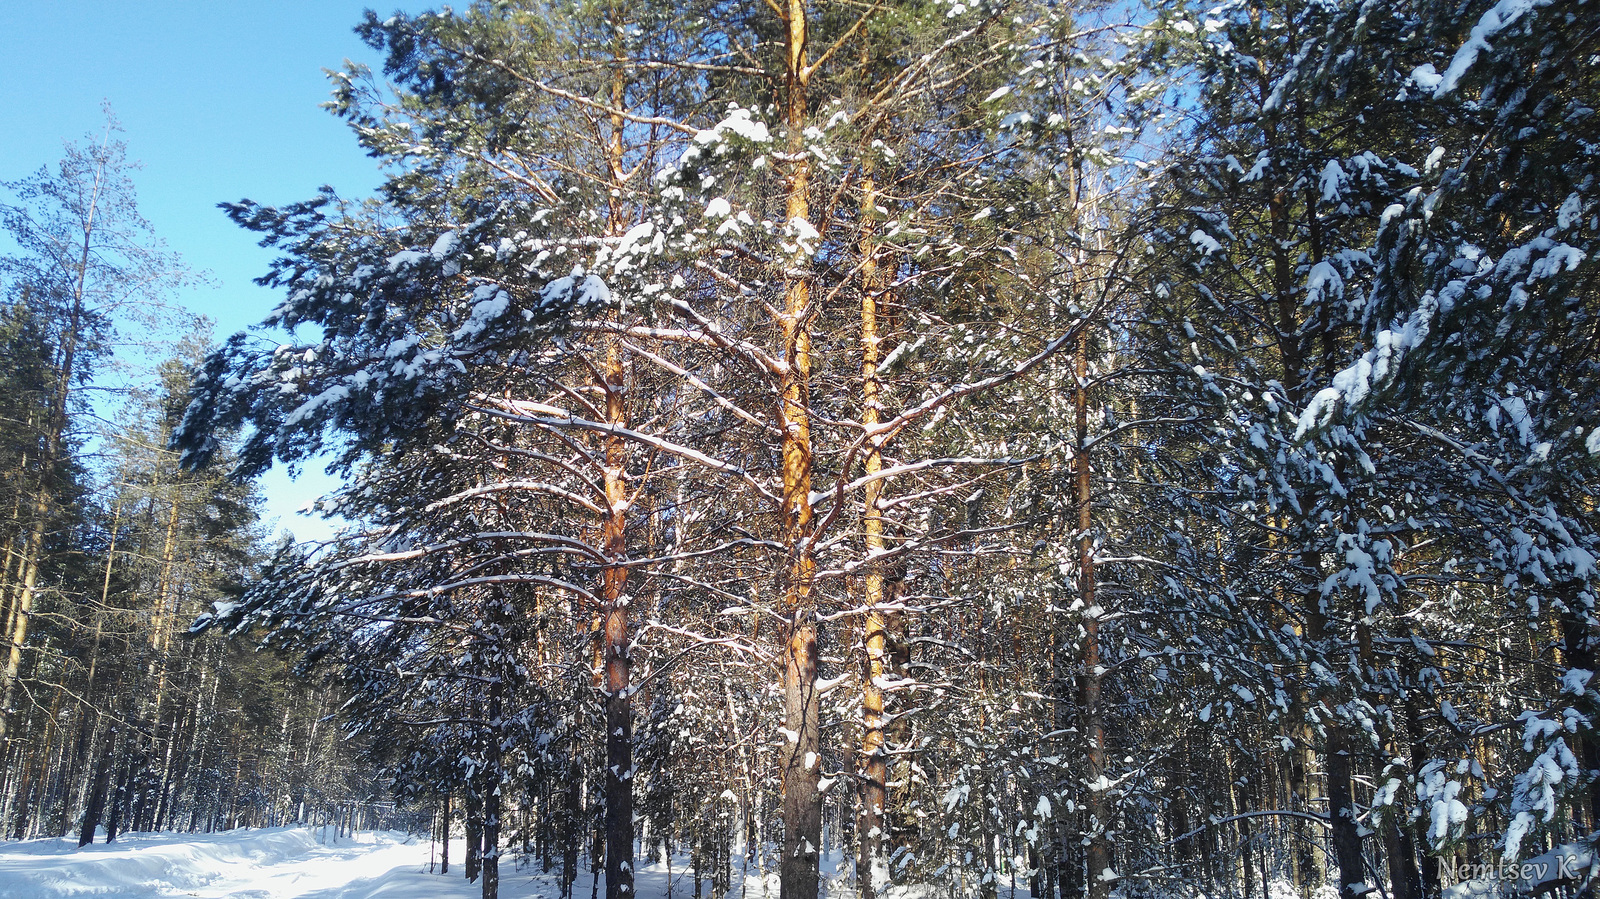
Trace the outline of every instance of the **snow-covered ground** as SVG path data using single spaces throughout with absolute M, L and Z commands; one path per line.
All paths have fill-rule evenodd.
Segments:
M 429 843 L 400 833 L 359 833 L 353 838 L 324 840 L 323 829 L 278 828 L 210 834 L 126 834 L 110 845 L 100 843 L 78 850 L 75 839 L 41 840 L 0 844 L 0 899 L 56 899 L 60 897 L 213 897 L 217 899 L 447 899 L 480 895 L 479 888 L 456 878 L 428 874 Z M 536 893 L 504 892 L 508 899 Z
M 333 839 L 331 829 L 276 828 L 211 834 L 126 834 L 110 845 L 99 843 L 79 850 L 72 838 L 0 843 L 0 899 L 60 899 L 64 897 L 201 897 L 209 899 L 463 899 L 481 896 L 481 885 L 466 883 L 460 873 L 465 841 L 455 840 L 451 848 L 452 869 L 448 877 L 429 872 L 432 848 L 426 840 L 400 833 L 358 833 L 353 838 Z M 691 899 L 694 892 L 687 867 L 675 859 L 668 893 L 668 869 L 663 863 L 640 864 L 636 880 L 639 899 Z M 509 856 L 502 863 L 500 895 L 506 899 L 555 899 L 560 894 L 556 877 L 539 873 L 536 867 L 518 871 Z M 745 899 L 766 899 L 766 891 L 752 869 Z M 575 884 L 574 899 L 589 899 L 591 886 L 586 874 Z M 771 875 L 772 894 L 776 895 L 776 875 Z
M 478 899 L 482 885 L 467 883 L 462 876 L 464 840 L 451 841 L 451 874 L 430 873 L 438 847 L 417 836 L 394 832 L 363 832 L 340 840 L 322 828 L 242 829 L 218 834 L 125 834 L 114 845 L 98 844 L 78 850 L 75 838 L 0 842 L 0 899 L 64 899 L 72 897 L 243 899 Z M 663 859 L 639 860 L 635 886 L 638 899 L 694 899 L 694 886 L 687 859 L 676 857 L 669 871 Z M 500 896 L 504 899 L 559 899 L 559 879 L 509 855 L 502 859 Z M 777 899 L 777 874 L 769 869 L 764 876 L 752 864 L 747 879 L 737 858 L 727 899 Z M 832 851 L 823 858 L 823 897 L 851 897 L 855 891 L 839 874 L 840 854 Z M 941 899 L 952 894 L 951 889 L 921 885 L 890 888 L 888 899 Z M 1448 889 L 1449 899 L 1483 899 L 1497 892 L 1498 883 L 1475 881 Z M 1565 846 L 1529 862 L 1532 867 L 1570 854 L 1575 868 L 1591 861 L 1586 849 Z M 998 886 L 997 899 L 1029 899 L 1025 880 L 1014 887 L 1006 880 Z M 1269 899 L 1299 899 L 1301 891 L 1286 881 L 1273 881 Z M 590 899 L 594 886 L 585 870 L 574 885 L 573 899 Z M 1317 899 L 1332 899 L 1336 888 L 1325 885 Z M 711 899 L 709 881 L 704 881 L 701 899 Z M 1180 888 L 1172 896 L 1197 894 Z

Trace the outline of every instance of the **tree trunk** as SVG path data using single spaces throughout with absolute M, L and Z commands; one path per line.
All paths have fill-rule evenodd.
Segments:
M 863 683 L 860 806 L 857 825 L 858 849 L 856 877 L 860 899 L 874 899 L 889 882 L 883 849 L 884 809 L 886 798 L 887 768 L 883 723 L 885 709 L 883 685 L 886 673 L 886 621 L 881 607 L 884 600 L 884 574 L 882 563 L 872 559 L 884 552 L 883 518 L 879 503 L 882 492 L 882 480 L 872 480 L 866 485 L 863 503 L 864 550 L 868 560 L 863 581 L 863 604 L 867 613 L 862 635 L 865 664 Z M 881 391 L 877 369 L 880 358 L 878 295 L 881 288 L 875 256 L 876 250 L 870 233 L 863 236 L 861 339 L 862 351 L 862 422 L 869 435 L 863 473 L 870 478 L 882 470 L 882 441 L 871 432 L 880 423 Z M 870 221 L 876 205 L 875 186 L 870 174 L 865 178 L 861 208 L 864 221 Z
M 817 724 L 820 718 L 820 702 L 816 691 L 817 669 L 816 628 L 806 624 L 794 627 L 785 652 L 785 696 L 788 749 L 784 766 L 784 796 L 783 809 L 784 835 L 780 865 L 780 899 L 816 899 L 819 885 L 819 858 L 821 839 L 820 762 Z
M 577 735 L 572 738 L 568 762 L 567 781 L 563 799 L 563 811 L 561 836 L 562 854 L 561 899 L 571 899 L 575 882 L 578 875 L 582 804 L 581 784 L 583 780 L 581 769 L 581 752 Z
M 1108 899 L 1115 880 L 1110 845 L 1106 832 L 1111 822 L 1106 773 L 1106 744 L 1101 705 L 1102 673 L 1099 627 L 1100 610 L 1096 598 L 1096 564 L 1094 556 L 1091 462 L 1089 451 L 1088 398 L 1088 329 L 1079 334 L 1075 364 L 1075 386 L 1073 395 L 1075 426 L 1074 476 L 1077 512 L 1078 594 L 1082 609 L 1082 671 L 1079 677 L 1079 706 L 1085 742 L 1084 757 L 1088 784 L 1085 857 L 1089 899 Z
M 1327 726 L 1327 745 L 1326 756 L 1329 808 L 1335 854 L 1339 867 L 1340 899 L 1356 899 L 1371 890 L 1365 882 L 1360 833 L 1353 796 L 1352 771 L 1353 754 L 1348 734 L 1338 722 L 1328 721 Z
M 50 411 L 46 424 L 45 445 L 39 459 L 40 473 L 38 486 L 32 502 L 30 527 L 23 540 L 19 568 L 22 573 L 12 611 L 9 651 L 4 668 L 0 670 L 0 746 L 8 740 L 8 724 L 17 679 L 20 675 L 22 650 L 25 644 L 37 591 L 37 582 L 54 499 L 56 469 L 61 459 L 68 416 L 68 396 L 74 377 L 75 356 L 84 314 L 83 292 L 84 286 L 80 277 L 72 311 L 63 338 L 60 368 L 56 371 Z M 82 263 L 86 269 L 90 248 L 87 225 Z M 94 207 L 92 203 L 88 211 L 88 222 L 93 223 Z
M 626 485 L 626 444 L 619 435 L 606 438 L 604 482 L 607 509 L 603 530 L 604 552 L 608 564 L 602 572 L 603 632 L 603 681 L 606 737 L 605 808 L 605 866 L 607 899 L 629 899 L 633 893 L 633 777 L 629 639 L 629 598 L 624 590 L 627 576 L 625 531 L 628 500 Z M 604 374 L 604 385 L 608 423 L 618 427 L 626 426 L 625 373 L 616 339 L 610 339 Z
M 111 773 L 118 742 L 118 732 L 116 726 L 108 727 L 102 740 L 90 790 L 79 824 L 79 847 L 87 846 L 92 842 L 103 813 Z
M 1323 798 L 1317 782 L 1313 775 L 1315 755 L 1314 747 L 1316 740 L 1314 729 L 1309 725 L 1305 725 L 1293 754 L 1291 769 L 1299 810 L 1316 814 Z M 1301 837 L 1298 862 L 1305 895 L 1310 896 L 1320 889 L 1326 879 L 1327 860 L 1324 848 L 1324 835 L 1320 828 L 1298 822 L 1296 826 Z M 1309 703 L 1304 693 L 1300 690 L 1295 706 L 1304 715 Z
M 790 553 L 782 609 L 787 620 L 783 658 L 786 746 L 783 762 L 783 838 L 780 865 L 780 899 L 818 899 L 821 839 L 820 746 L 820 704 L 816 689 L 818 632 L 813 581 L 816 567 L 811 499 L 812 457 L 809 414 L 811 361 L 810 318 L 810 261 L 800 247 L 785 262 L 785 302 L 782 321 L 786 365 L 781 374 L 779 420 L 781 435 L 785 544 Z M 784 164 L 787 222 L 809 224 L 810 155 L 803 150 L 807 109 L 807 12 L 804 0 L 787 0 L 784 22 L 786 33 L 785 121 L 791 154 Z
M 491 683 L 488 713 L 491 724 L 489 744 L 486 748 L 487 776 L 485 780 L 484 811 L 481 866 L 482 870 L 482 899 L 498 899 L 501 798 L 501 761 L 500 721 L 502 713 L 501 683 Z
M 98 714 L 92 709 L 80 707 L 78 711 L 77 734 L 69 760 L 64 763 L 61 775 L 61 798 L 56 811 L 54 824 L 51 829 L 54 836 L 63 838 L 72 829 L 74 809 L 80 814 L 91 788 L 93 773 L 83 771 L 90 760 L 100 723 Z
M 39 565 L 49 506 L 45 488 L 41 488 L 35 509 L 36 520 L 24 543 L 25 556 L 21 563 L 23 573 L 12 611 L 9 649 L 4 668 L 0 672 L 0 745 L 4 745 L 10 736 L 8 728 L 16 681 L 20 674 L 23 650 L 26 640 L 35 599 Z
M 625 592 L 627 544 L 627 442 L 615 433 L 605 438 L 603 484 L 606 511 L 602 530 L 603 552 L 607 563 L 601 573 L 604 714 L 606 731 L 605 806 L 604 812 L 606 899 L 629 899 L 634 894 L 633 849 L 633 727 L 630 683 L 629 632 L 629 598 Z M 624 200 L 627 177 L 624 158 L 624 135 L 627 125 L 620 111 L 626 106 L 627 47 L 620 43 L 613 45 L 614 66 L 611 81 L 610 135 L 604 150 L 611 187 L 607 229 L 609 236 L 620 236 L 630 223 Z M 606 339 L 606 353 L 600 386 L 603 391 L 607 424 L 614 428 L 627 427 L 626 378 L 619 338 L 613 335 Z M 627 30 L 621 3 L 608 8 L 608 21 L 618 37 Z
M 481 872 L 483 828 L 483 798 L 479 792 L 479 787 L 475 780 L 467 785 L 464 822 L 466 837 L 465 879 L 469 882 L 476 882 Z
M 1415 852 L 1409 836 L 1400 822 L 1387 815 L 1382 825 L 1384 845 L 1390 874 L 1390 890 L 1392 899 L 1422 899 L 1420 879 L 1415 861 Z
M 1409 740 L 1411 771 L 1414 778 L 1418 776 L 1428 756 L 1428 752 L 1418 699 L 1418 679 L 1411 663 L 1403 654 L 1400 661 L 1405 691 L 1403 706 Z M 1437 899 L 1442 891 L 1440 860 L 1423 845 L 1423 851 L 1418 854 L 1418 895 L 1427 899 Z M 1407 840 L 1415 850 L 1426 825 L 1425 821 L 1416 823 L 1415 830 L 1407 833 Z
M 33 767 L 27 764 L 28 759 L 19 752 L 14 763 L 22 770 L 21 778 L 16 791 L 16 800 L 13 807 L 9 831 L 11 840 L 21 840 L 26 838 L 32 811 Z
M 107 844 L 114 841 L 126 814 L 133 772 L 133 757 L 137 752 L 136 744 L 140 736 L 134 732 L 124 741 L 120 754 L 121 758 L 113 763 L 121 769 L 116 775 L 116 786 L 111 798 L 111 810 L 106 825 L 107 834 L 106 839 Z
M 1336 863 L 1339 869 L 1340 899 L 1357 899 L 1372 889 L 1365 882 L 1361 840 L 1353 793 L 1354 748 L 1344 725 L 1333 713 L 1322 720 L 1325 734 L 1324 753 L 1328 814 Z M 1320 554 L 1307 552 L 1302 558 L 1303 567 L 1313 575 L 1306 590 L 1306 636 L 1313 647 L 1327 650 L 1327 614 L 1324 610 L 1316 575 L 1320 567 Z
M 175 605 L 178 524 L 180 517 L 180 488 L 175 483 L 172 487 L 174 493 L 163 538 L 162 559 L 156 595 L 151 637 L 152 656 L 150 674 L 156 678 L 156 688 L 149 706 L 152 719 L 159 724 L 169 679 L 169 663 L 168 652 L 171 624 L 176 611 L 168 607 Z

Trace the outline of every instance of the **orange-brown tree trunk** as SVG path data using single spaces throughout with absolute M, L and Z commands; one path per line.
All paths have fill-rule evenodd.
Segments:
M 632 744 L 628 604 L 625 586 L 628 570 L 623 563 L 626 553 L 626 444 L 621 436 L 606 437 L 604 484 L 606 507 L 602 536 L 606 563 L 601 576 L 603 666 L 602 670 L 606 729 L 605 820 L 606 899 L 628 899 L 633 893 L 632 849 L 633 845 Z M 626 425 L 624 382 L 625 372 L 616 340 L 611 340 L 603 373 L 608 423 L 617 427 Z
M 633 793 L 631 663 L 629 655 L 629 598 L 626 593 L 627 462 L 626 439 L 613 433 L 605 439 L 603 483 L 605 506 L 602 540 L 605 563 L 601 577 L 604 711 L 606 734 L 605 806 L 604 810 L 606 899 L 629 899 L 634 893 L 633 850 Z M 625 123 L 619 111 L 610 115 L 610 135 L 605 151 L 612 198 L 608 216 L 608 234 L 619 236 L 627 223 L 623 203 L 625 177 L 623 139 Z M 607 341 L 601 381 L 607 424 L 614 428 L 627 427 L 626 374 L 618 338 L 610 337 Z M 620 111 L 626 102 L 625 48 L 615 47 L 610 97 L 613 110 Z M 621 34 L 624 26 L 622 5 L 614 3 L 607 12 L 615 33 Z
M 780 384 L 779 422 L 782 433 L 782 457 L 784 540 L 789 552 L 782 608 L 787 620 L 782 669 L 787 747 L 783 760 L 783 835 L 779 899 L 814 899 L 818 896 L 821 819 L 817 620 L 814 590 L 815 562 L 813 511 L 810 498 L 812 463 L 809 414 L 811 358 L 810 333 L 810 260 L 801 246 L 785 262 L 785 304 L 781 321 L 786 361 Z M 789 137 L 789 159 L 785 162 L 786 221 L 809 228 L 809 193 L 811 169 L 803 138 L 807 112 L 807 11 L 803 0 L 788 0 L 785 10 L 786 40 L 785 122 Z

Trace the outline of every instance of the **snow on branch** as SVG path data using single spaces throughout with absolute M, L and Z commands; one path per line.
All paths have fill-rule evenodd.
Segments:
M 623 345 L 629 350 L 668 371 L 681 377 L 712 399 L 715 403 L 739 418 L 761 429 L 769 435 L 780 436 L 781 432 L 774 426 L 756 417 L 728 399 L 692 372 L 674 363 L 631 342 L 624 341 Z
M 554 577 L 527 573 L 511 573 L 454 580 L 426 587 L 391 592 L 368 597 L 349 607 L 358 608 L 360 604 L 388 602 L 399 599 L 418 598 L 429 598 L 476 586 L 514 584 L 535 584 L 550 587 L 567 592 L 596 604 L 601 601 L 591 592 L 580 586 Z M 335 614 L 346 614 L 339 610 L 335 610 Z
M 1413 72 L 1412 79 L 1421 87 L 1432 90 L 1433 99 L 1442 99 L 1456 90 L 1481 53 L 1494 50 L 1489 42 L 1525 16 L 1529 15 L 1539 8 L 1550 5 L 1553 0 L 1501 0 L 1485 12 L 1473 27 L 1467 40 L 1457 51 L 1443 74 L 1437 74 L 1431 65 L 1423 65 Z
M 505 420 L 537 425 L 556 430 L 580 430 L 623 437 L 641 444 L 698 464 L 709 469 L 731 475 L 743 481 L 774 506 L 781 506 L 781 500 L 758 482 L 748 471 L 734 464 L 653 435 L 646 434 L 626 427 L 575 417 L 560 417 L 520 414 L 507 408 L 495 408 L 487 406 L 473 406 L 473 410 Z
M 583 542 L 559 535 L 530 532 L 507 531 L 475 533 L 465 537 L 398 552 L 368 554 L 329 564 L 326 570 L 333 571 L 363 565 L 409 561 L 466 547 L 476 546 L 488 541 L 517 540 L 535 541 L 551 544 L 565 551 L 599 561 L 604 561 L 603 555 Z
M 565 499 L 588 510 L 597 514 L 603 514 L 605 510 L 601 506 L 589 499 L 566 489 L 544 482 L 528 480 L 514 480 L 493 483 L 471 488 L 437 500 L 424 507 L 424 512 L 432 512 L 458 504 L 474 498 L 508 492 L 516 492 L 521 491 L 543 493 Z

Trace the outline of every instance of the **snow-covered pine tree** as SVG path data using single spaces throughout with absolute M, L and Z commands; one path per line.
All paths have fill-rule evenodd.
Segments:
M 1447 713 L 1461 761 L 1452 777 L 1450 756 L 1429 758 L 1416 790 L 1431 841 L 1453 840 L 1491 809 L 1505 815 L 1500 847 L 1507 862 L 1534 854 L 1533 835 L 1593 835 L 1597 819 L 1596 780 L 1600 749 L 1592 732 L 1597 532 L 1594 516 L 1595 465 L 1600 446 L 1594 342 L 1595 156 L 1592 60 L 1596 52 L 1596 11 L 1588 5 L 1475 4 L 1462 11 L 1427 2 L 1397 5 L 1395 14 L 1421 40 L 1387 67 L 1396 97 L 1420 119 L 1440 123 L 1411 160 L 1420 173 L 1409 191 L 1393 190 L 1374 249 L 1375 289 L 1351 313 L 1362 324 L 1362 353 L 1331 377 L 1299 420 L 1306 434 L 1378 422 L 1409 429 L 1434 461 L 1426 523 L 1449 547 L 1432 560 L 1438 579 L 1491 604 L 1487 615 L 1522 621 L 1538 643 L 1556 633 L 1555 671 L 1534 678 L 1532 694 L 1509 706 L 1483 695 Z M 1495 772 L 1490 751 L 1464 742 L 1462 736 L 1504 727 L 1512 732 L 1499 752 L 1523 762 Z M 1348 38 L 1329 43 L 1335 53 L 1376 58 L 1387 55 Z M 1500 636 L 1503 645 L 1528 639 L 1511 631 Z M 1470 809 L 1457 797 L 1479 796 Z
M 1427 127 L 1393 99 L 1390 67 L 1356 64 L 1326 49 L 1352 28 L 1375 45 L 1395 40 L 1406 26 L 1385 7 L 1236 3 L 1200 12 L 1172 6 L 1168 26 L 1199 78 L 1198 115 L 1182 132 L 1193 148 L 1174 169 L 1153 242 L 1157 268 L 1150 340 L 1195 417 L 1208 421 L 1216 453 L 1199 487 L 1212 493 L 1189 507 L 1210 523 L 1197 534 L 1177 534 L 1177 549 L 1192 560 L 1186 577 L 1172 580 L 1180 604 L 1212 608 L 1243 652 L 1216 661 L 1236 693 L 1275 698 L 1278 736 L 1301 757 L 1274 759 L 1293 778 L 1294 814 L 1308 814 L 1324 800 L 1341 893 L 1354 898 L 1367 890 L 1355 781 L 1356 765 L 1404 771 L 1394 747 L 1393 692 L 1371 650 L 1374 633 L 1387 634 L 1404 611 L 1399 559 L 1407 549 L 1406 469 L 1375 469 L 1372 454 L 1385 444 L 1356 429 L 1332 428 L 1307 439 L 1295 416 L 1354 353 L 1355 309 L 1373 273 L 1370 249 L 1389 195 L 1417 175 L 1408 160 Z M 1407 831 L 1386 824 L 1392 865 L 1410 867 Z M 1322 862 L 1315 854 L 1297 866 L 1316 883 Z M 1305 765 L 1320 759 L 1324 783 L 1319 787 Z
M 309 458 L 332 440 L 343 443 L 334 463 L 356 477 L 329 507 L 371 527 L 341 548 L 298 563 L 333 579 L 316 587 L 322 617 L 403 614 L 382 602 L 429 589 L 433 597 L 520 585 L 512 599 L 502 592 L 486 606 L 544 604 L 553 590 L 573 606 L 572 629 L 592 630 L 602 647 L 608 748 L 609 892 L 624 896 L 631 880 L 628 646 L 625 532 L 629 503 L 626 439 L 629 409 L 643 410 L 614 346 L 611 316 L 628 314 L 626 264 L 613 265 L 606 281 L 585 271 L 619 248 L 638 186 L 644 184 L 666 137 L 654 128 L 631 128 L 652 95 L 638 87 L 633 51 L 603 35 L 625 42 L 636 25 L 575 7 L 550 20 L 529 10 L 483 4 L 462 13 L 367 21 L 362 32 L 388 55 L 398 103 L 354 72 L 340 76 L 334 101 L 369 149 L 396 164 L 382 203 L 324 211 L 332 197 L 280 211 L 239 204 L 233 214 L 289 253 L 269 280 L 290 288 L 277 323 L 322 328 L 318 345 L 256 353 L 237 340 L 211 362 L 211 379 L 182 440 L 203 459 L 206 430 L 232 420 L 253 424 L 244 464 Z M 343 602 L 380 568 L 387 569 L 367 608 Z M 486 850 L 485 892 L 491 895 L 495 846 Z M 256 607 L 269 615 L 277 599 L 264 589 Z M 266 385 L 279 376 L 297 384 L 288 394 Z M 457 640 L 446 652 L 483 659 Z M 592 93 L 610 97 L 614 107 L 584 99 Z M 509 665 L 516 648 L 498 644 Z M 573 328 L 575 318 L 604 325 Z M 553 54 L 561 67 L 541 71 Z M 578 564 L 552 564 L 565 553 Z M 389 216 L 405 224 L 385 231 Z M 507 120 L 511 107 L 528 119 Z
M 779 11 L 717 8 L 691 20 L 718 33 L 690 42 L 658 22 L 627 24 L 621 50 L 604 27 L 592 44 L 515 6 L 474 7 L 467 14 L 369 21 L 368 32 L 391 47 L 401 97 L 391 102 L 348 79 L 336 97 L 370 148 L 400 163 L 381 201 L 360 208 L 327 198 L 280 211 L 240 204 L 233 212 L 287 252 L 270 279 L 289 290 L 278 322 L 323 330 L 320 341 L 256 353 L 238 339 L 213 358 L 182 442 L 203 458 L 208 427 L 249 421 L 245 465 L 308 457 L 326 446 L 356 479 L 331 506 L 372 523 L 365 543 L 308 559 L 319 620 L 360 610 L 362 599 L 438 601 L 480 576 L 539 595 L 542 586 L 594 610 L 605 567 L 626 568 L 630 594 L 660 602 L 644 629 L 681 652 L 731 645 L 780 663 L 785 693 L 783 884 L 800 899 L 817 893 L 825 764 L 839 768 L 835 744 L 823 744 L 819 626 L 862 617 L 850 582 L 863 567 L 927 558 L 974 536 L 947 508 L 1011 462 L 1003 445 L 971 443 L 962 431 L 986 394 L 1035 369 L 1066 343 L 1083 313 L 1052 297 L 1032 306 L 1058 315 L 1042 325 L 1004 320 L 986 308 L 1006 292 L 1052 293 L 1049 239 L 1030 230 L 1036 213 L 1061 205 L 1060 179 L 1042 179 L 1081 123 L 1052 113 L 1044 82 L 1064 84 L 1075 34 L 1063 21 L 1028 5 L 871 10 L 795 3 Z M 857 420 L 862 262 L 878 264 L 900 336 L 878 367 L 896 370 L 874 427 Z M 658 534 L 619 560 L 598 539 L 616 498 L 603 488 L 616 458 L 626 458 L 627 528 Z M 879 483 L 899 496 L 882 504 L 895 544 L 866 563 L 853 526 L 865 489 Z M 478 502 L 524 505 L 513 535 L 483 527 L 469 510 Z M 740 612 L 691 629 L 665 616 L 689 608 Z M 904 61 L 866 82 L 853 61 L 865 52 Z M 622 154 L 566 136 L 566 127 L 620 138 Z M 268 618 L 287 609 L 263 587 L 256 610 Z M 559 522 L 530 495 L 576 506 Z M 900 688 L 938 694 L 940 682 L 898 677 Z M 1032 240 L 1037 260 L 1017 270 L 1015 245 Z M 883 466 L 869 477 L 859 471 L 870 440 Z M 882 223 L 864 252 L 861 209 Z M 878 200 L 864 204 L 860 184 L 870 167 Z M 366 589 L 380 567 L 395 583 Z M 639 404 L 613 416 L 610 398 Z
M 724 339 L 728 363 L 759 378 L 718 388 L 753 446 L 779 439 L 784 469 L 780 520 L 762 530 L 790 568 L 776 612 L 791 622 L 786 671 L 788 764 L 784 858 L 806 858 L 819 848 L 811 829 L 821 799 L 801 801 L 819 775 L 806 769 L 830 760 L 827 746 L 803 742 L 830 726 L 810 689 L 815 627 L 837 619 L 846 634 L 863 633 L 868 771 L 857 880 L 873 876 L 875 802 L 881 695 L 872 689 L 895 682 L 913 709 L 912 690 L 936 694 L 949 674 L 928 666 L 930 680 L 883 676 L 892 628 L 878 612 L 886 569 L 922 581 L 922 600 L 905 593 L 891 613 L 902 620 L 919 616 L 944 597 L 937 558 L 978 536 L 950 509 L 977 487 L 1016 464 L 1002 441 L 975 441 L 969 429 L 990 396 L 1067 344 L 1063 336 L 1079 320 L 1055 294 L 1060 261 L 1037 230 L 1036 219 L 1066 202 L 1062 179 L 1048 175 L 1081 122 L 1056 113 L 1049 87 L 1071 69 L 1072 28 L 1042 11 L 1022 6 L 857 14 L 793 6 L 784 20 L 787 46 L 795 50 L 799 26 L 834 31 L 823 52 L 781 59 L 784 89 L 776 121 L 745 105 L 705 134 L 667 182 L 667 199 L 681 203 L 688 229 L 664 219 L 657 227 L 699 260 L 662 310 Z M 936 868 L 948 844 L 932 835 L 904 838 L 900 872 Z M 1054 326 L 1008 320 L 996 308 L 1009 291 L 1039 295 L 1031 313 L 1061 312 Z M 845 538 L 863 497 L 883 516 L 864 515 L 865 540 Z M 783 878 L 806 896 L 816 875 L 809 864 Z M 880 28 L 914 20 L 903 48 L 885 40 Z M 865 384 L 861 399 L 839 387 Z M 1024 267 L 1016 264 L 1018 254 L 1038 255 Z
M 1286 687 L 1300 690 L 1324 738 L 1330 809 L 1342 889 L 1361 892 L 1361 836 L 1350 827 L 1364 804 L 1373 810 L 1396 896 L 1437 890 L 1437 865 L 1422 854 L 1446 851 L 1493 812 L 1505 816 L 1500 848 L 1509 861 L 1525 855 L 1529 832 L 1584 833 L 1580 785 L 1589 781 L 1586 689 L 1593 569 L 1591 421 L 1587 327 L 1593 302 L 1584 289 L 1587 155 L 1581 59 L 1594 52 L 1584 9 L 1545 15 L 1542 5 L 1486 5 L 1473 16 L 1426 3 L 1317 7 L 1272 20 L 1277 10 L 1224 8 L 1184 21 L 1215 68 L 1203 68 L 1220 99 L 1199 122 L 1199 145 L 1164 233 L 1172 246 L 1192 245 L 1188 277 L 1171 276 L 1154 291 L 1170 311 L 1166 344 L 1201 396 L 1210 396 L 1226 451 L 1216 475 L 1242 525 L 1265 533 L 1253 560 L 1283 559 L 1288 594 L 1275 600 L 1270 583 L 1244 589 L 1224 573 L 1191 596 L 1221 597 L 1234 615 L 1290 602 L 1288 621 L 1264 613 L 1253 627 L 1263 650 L 1282 649 Z M 1510 704 L 1458 674 L 1465 646 L 1486 646 L 1526 696 Z M 1564 679 L 1518 658 L 1513 647 L 1541 642 L 1559 633 Z M 1350 791 L 1340 747 L 1377 780 L 1372 792 Z M 1507 615 L 1527 622 L 1523 636 L 1504 624 Z M 1507 770 L 1496 762 L 1521 756 L 1528 764 Z M 1220 113 L 1243 101 L 1247 116 Z

